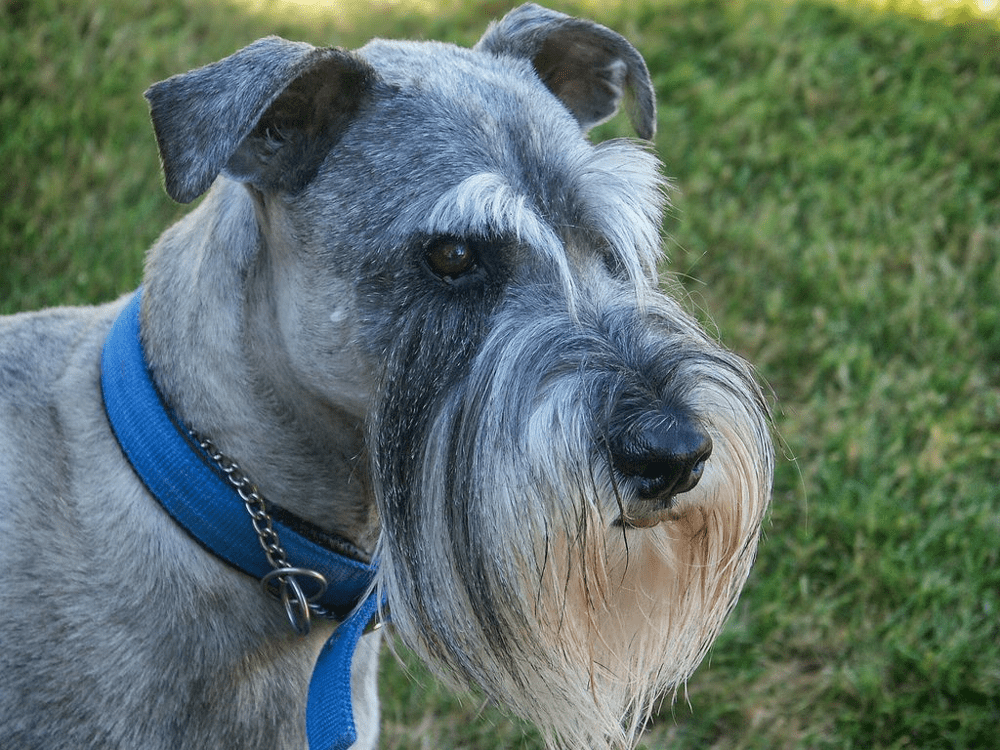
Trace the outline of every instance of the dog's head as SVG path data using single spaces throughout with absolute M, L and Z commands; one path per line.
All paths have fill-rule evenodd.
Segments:
M 748 366 L 718 345 L 658 285 L 664 182 L 648 147 L 621 140 L 592 145 L 585 133 L 627 103 L 635 131 L 648 140 L 655 131 L 654 95 L 646 65 L 631 43 L 606 27 L 526 4 L 490 27 L 475 47 L 375 41 L 353 53 L 266 38 L 217 63 L 155 85 L 147 92 L 171 197 L 192 201 L 220 175 L 247 186 L 272 281 L 269 289 L 289 374 L 305 383 L 302 393 L 366 420 L 372 486 L 380 518 L 379 579 L 400 636 L 442 673 L 483 690 L 573 748 L 631 743 L 660 694 L 683 683 L 705 654 L 749 573 L 770 491 L 772 455 L 764 403 Z

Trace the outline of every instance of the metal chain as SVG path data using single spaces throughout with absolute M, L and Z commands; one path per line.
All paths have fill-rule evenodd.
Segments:
M 208 439 L 198 435 L 192 431 L 191 436 L 217 465 L 240 496 L 249 515 L 260 544 L 273 570 L 261 580 L 263 591 L 283 602 L 292 628 L 301 635 L 307 635 L 311 626 L 311 613 L 326 619 L 337 620 L 336 616 L 315 601 L 325 592 L 327 585 L 325 577 L 316 571 L 292 566 L 273 526 L 273 520 L 267 508 L 267 501 L 260 493 L 255 484 L 245 475 L 236 462 L 224 454 Z M 319 585 L 319 590 L 311 595 L 305 595 L 300 578 L 307 578 Z

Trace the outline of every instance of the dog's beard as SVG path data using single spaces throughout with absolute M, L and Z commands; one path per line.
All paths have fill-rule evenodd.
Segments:
M 766 411 L 750 372 L 741 361 L 708 342 L 693 324 L 669 306 L 671 335 L 650 336 L 633 311 L 602 315 L 597 327 L 555 316 L 512 315 L 494 323 L 476 352 L 465 356 L 424 348 L 413 339 L 388 372 L 371 420 L 374 475 L 383 529 L 377 553 L 380 565 L 378 583 L 387 598 L 397 634 L 445 680 L 480 688 L 492 699 L 538 725 L 552 744 L 575 748 L 631 747 L 662 696 L 680 687 L 702 659 L 739 595 L 752 563 L 771 486 L 772 458 Z M 622 392 L 634 389 L 637 372 L 657 372 L 659 398 L 676 401 L 680 395 L 710 433 L 715 450 L 696 489 L 678 497 L 669 518 L 654 528 L 629 530 L 620 521 L 632 490 L 616 477 L 602 448 L 607 412 Z

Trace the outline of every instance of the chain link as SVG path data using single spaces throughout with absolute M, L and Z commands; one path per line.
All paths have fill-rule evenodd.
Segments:
M 267 508 L 267 502 L 250 479 L 246 476 L 235 461 L 225 455 L 208 439 L 198 435 L 191 431 L 191 436 L 224 473 L 228 481 L 236 490 L 244 504 L 267 560 L 273 570 L 260 581 L 265 592 L 283 602 L 292 628 L 301 635 L 307 635 L 311 626 L 311 613 L 326 619 L 337 620 L 335 616 L 315 601 L 324 593 L 327 585 L 326 578 L 314 570 L 292 567 L 273 524 L 273 520 Z M 319 591 L 311 596 L 306 596 L 299 578 L 310 578 L 319 584 Z

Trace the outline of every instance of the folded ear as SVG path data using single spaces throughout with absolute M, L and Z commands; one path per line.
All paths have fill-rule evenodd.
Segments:
M 375 74 L 370 66 L 351 53 L 338 49 L 321 49 L 268 36 L 222 60 L 152 85 L 146 92 L 165 176 L 166 191 L 175 200 L 186 204 L 203 194 L 221 172 L 262 190 L 298 190 L 308 183 L 371 89 Z
M 610 118 L 617 112 L 626 93 L 631 93 L 630 119 L 640 138 L 651 139 L 655 133 L 655 94 L 645 62 L 637 50 L 620 34 L 588 20 L 575 18 L 532 4 L 519 7 L 489 26 L 475 49 L 495 54 L 526 58 L 532 63 L 542 81 L 575 117 L 584 131 Z

